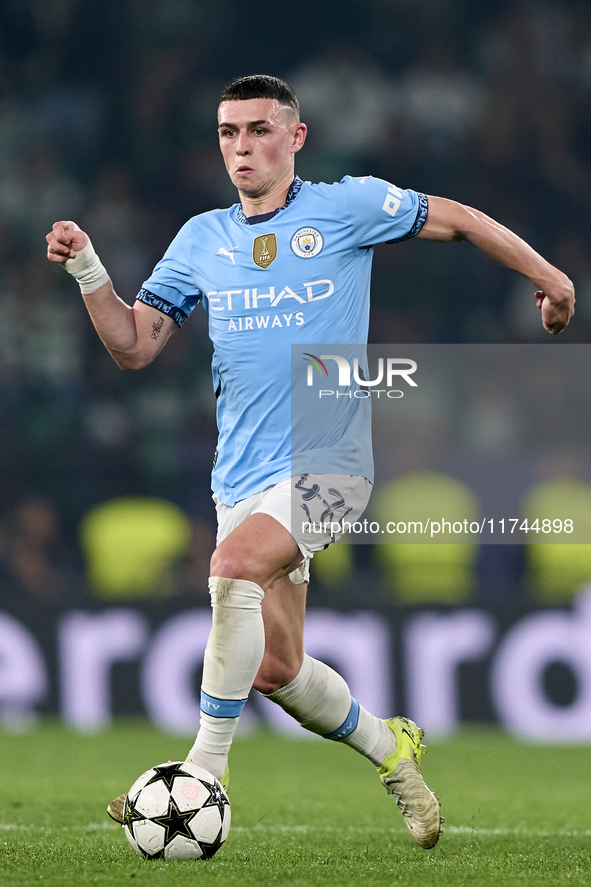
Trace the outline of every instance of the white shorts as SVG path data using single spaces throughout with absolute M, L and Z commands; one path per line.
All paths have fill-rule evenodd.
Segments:
M 351 523 L 357 521 L 366 508 L 373 485 L 365 478 L 360 476 L 329 474 L 306 474 L 287 479 L 231 506 L 226 505 L 213 496 L 217 511 L 218 529 L 216 545 L 220 544 L 242 522 L 255 513 L 265 513 L 277 520 L 293 537 L 304 558 L 298 568 L 288 575 L 295 584 L 309 581 L 309 565 L 314 553 L 323 550 L 344 534 L 338 524 L 344 519 Z

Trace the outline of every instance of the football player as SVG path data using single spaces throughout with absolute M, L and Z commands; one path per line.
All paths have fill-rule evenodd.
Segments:
M 200 302 L 207 312 L 213 351 L 213 387 L 216 395 L 219 438 L 212 483 L 218 518 L 218 534 L 209 580 L 213 617 L 203 668 L 200 729 L 188 758 L 228 784 L 227 757 L 242 708 L 253 686 L 311 731 L 354 748 L 371 761 L 420 847 L 433 848 L 440 834 L 440 804 L 423 780 L 420 769 L 422 730 L 405 718 L 378 719 L 352 697 L 346 681 L 334 670 L 304 653 L 303 631 L 310 558 L 338 538 L 333 519 L 357 520 L 367 504 L 373 479 L 370 447 L 359 446 L 359 437 L 368 433 L 360 421 L 359 402 L 349 401 L 330 444 L 312 431 L 293 453 L 291 434 L 291 345 L 311 343 L 361 345 L 367 342 L 371 264 L 374 244 L 399 242 L 412 237 L 435 241 L 467 241 L 489 257 L 527 277 L 534 287 L 543 325 L 550 334 L 560 333 L 573 314 L 574 294 L 571 280 L 512 232 L 479 211 L 453 201 L 405 189 L 369 176 L 328 184 L 303 183 L 294 173 L 295 156 L 305 144 L 307 128 L 300 118 L 298 100 L 287 84 L 271 76 L 256 75 L 238 79 L 223 92 L 218 110 L 219 145 L 230 178 L 240 199 L 231 208 L 203 213 L 186 222 L 130 307 L 119 298 L 86 233 L 70 220 L 57 222 L 48 236 L 48 258 L 76 277 L 95 329 L 116 362 L 124 370 L 140 369 L 150 363 Z M 314 522 L 332 515 L 328 531 L 311 534 L 291 518 L 294 497 Z M 110 804 L 110 815 L 122 822 L 125 795 Z

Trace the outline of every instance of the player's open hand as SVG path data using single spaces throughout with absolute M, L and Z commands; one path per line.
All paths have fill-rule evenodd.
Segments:
M 75 258 L 77 252 L 83 249 L 89 242 L 89 237 L 74 221 L 60 221 L 53 224 L 52 230 L 46 237 L 48 245 L 47 253 L 47 257 L 50 261 L 62 263 L 69 259 Z
M 574 313 L 574 289 L 560 298 L 555 297 L 551 298 L 545 292 L 540 290 L 535 293 L 537 307 L 541 310 L 542 319 L 542 323 L 545 329 L 552 334 L 556 335 L 562 331 L 568 324 L 570 319 Z

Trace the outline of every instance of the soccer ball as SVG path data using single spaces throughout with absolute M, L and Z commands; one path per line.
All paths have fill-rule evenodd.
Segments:
M 124 808 L 124 829 L 129 842 L 141 856 L 152 859 L 208 859 L 217 852 L 228 836 L 231 816 L 228 798 L 219 781 L 205 770 L 189 762 L 169 762 L 152 768 L 140 776 L 129 789 Z

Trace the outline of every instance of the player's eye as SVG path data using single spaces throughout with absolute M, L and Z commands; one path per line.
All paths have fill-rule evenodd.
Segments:
M 257 135 L 264 135 L 266 132 L 266 130 L 261 128 L 258 128 L 254 130 L 254 134 Z

